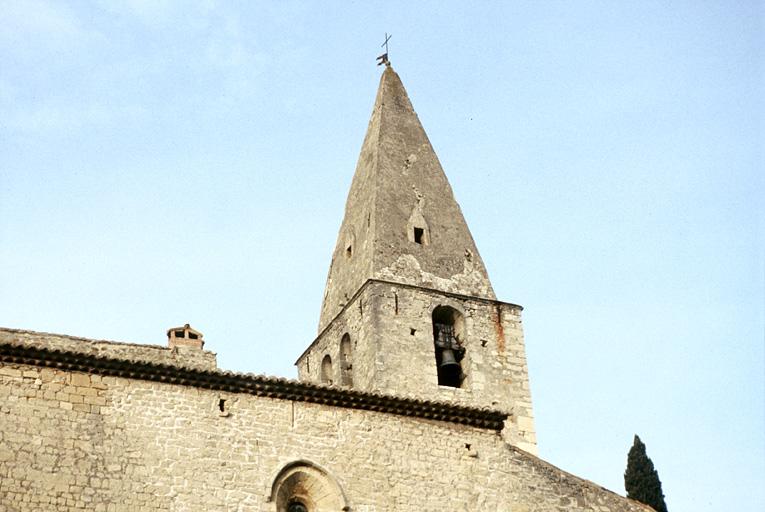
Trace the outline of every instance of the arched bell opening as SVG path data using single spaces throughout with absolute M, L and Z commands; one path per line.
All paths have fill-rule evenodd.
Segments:
M 466 350 L 464 344 L 464 317 L 458 310 L 448 306 L 438 306 L 433 310 L 432 317 L 435 354 L 439 385 L 451 387 L 460 388 L 464 380 L 464 373 L 462 365 Z

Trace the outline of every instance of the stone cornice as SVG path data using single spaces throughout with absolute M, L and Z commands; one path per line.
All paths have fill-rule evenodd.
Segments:
M 141 361 L 131 361 L 74 352 L 27 346 L 13 343 L 0 343 L 0 362 L 53 368 L 70 371 L 187 386 L 232 393 L 242 393 L 263 397 L 385 413 L 460 424 L 478 428 L 502 431 L 507 414 L 499 411 L 482 408 L 465 407 L 447 403 L 399 397 L 312 384 L 280 378 L 230 372 L 201 370 Z

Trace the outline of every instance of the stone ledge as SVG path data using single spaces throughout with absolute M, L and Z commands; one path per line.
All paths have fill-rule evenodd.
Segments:
M 460 406 L 447 403 L 392 396 L 337 388 L 274 377 L 230 372 L 204 370 L 140 361 L 134 361 L 38 347 L 0 341 L 0 362 L 54 368 L 71 371 L 180 385 L 287 400 L 372 411 L 465 425 L 478 428 L 499 431 L 503 429 L 507 414 L 496 410 Z

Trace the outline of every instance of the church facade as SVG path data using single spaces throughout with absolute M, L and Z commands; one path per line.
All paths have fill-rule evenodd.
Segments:
M 204 349 L 203 335 L 188 325 L 168 330 L 168 347 L 110 342 L 12 329 L 0 329 L 0 512 L 43 511 L 195 511 L 199 510 L 297 512 L 361 511 L 644 511 L 652 509 L 565 472 L 538 458 L 523 336 L 520 306 L 497 300 L 478 251 L 444 173 L 396 72 L 386 65 L 356 169 L 328 275 L 317 336 L 297 360 L 298 381 L 218 370 L 214 354 Z

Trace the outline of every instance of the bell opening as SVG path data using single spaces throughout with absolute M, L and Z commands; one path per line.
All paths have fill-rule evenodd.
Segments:
M 433 312 L 433 332 L 438 381 L 438 386 L 461 387 L 464 379 L 461 362 L 465 354 L 465 349 L 462 343 L 463 335 L 462 331 L 463 327 L 462 315 L 456 310 L 447 306 L 438 306 Z

